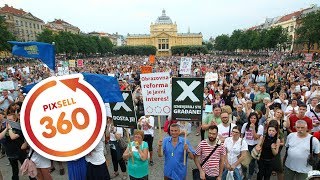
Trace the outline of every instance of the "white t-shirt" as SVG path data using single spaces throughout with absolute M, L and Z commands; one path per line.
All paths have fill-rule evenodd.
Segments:
M 154 118 L 153 116 L 149 116 L 149 118 L 147 118 L 144 116 L 140 117 L 142 118 L 141 123 L 141 130 L 145 131 L 144 132 L 144 135 L 152 135 L 153 138 L 154 134 Z M 151 127 L 149 128 L 146 123 L 147 121 L 148 123 Z
M 310 153 L 310 141 L 311 135 L 307 133 L 307 137 L 303 138 L 301 138 L 297 136 L 297 132 L 293 132 L 295 133 L 291 133 L 287 136 L 287 140 L 285 146 L 290 148 L 288 150 L 288 155 L 285 164 L 285 166 L 289 168 L 290 170 L 295 171 L 299 173 L 307 173 L 312 170 L 312 166 L 308 165 L 307 160 L 308 157 Z M 319 152 L 319 143 L 318 139 L 314 137 L 312 142 L 313 148 L 314 153 L 318 154 Z
M 238 159 L 238 157 L 241 153 L 241 151 L 246 151 L 248 150 L 248 146 L 245 140 L 244 139 L 243 142 L 241 137 L 236 141 L 238 142 L 233 143 L 233 138 L 231 137 L 227 137 L 224 142 L 224 146 L 226 147 L 227 153 L 227 158 L 230 165 L 234 164 Z M 241 167 L 240 163 L 237 167 L 238 168 L 240 169 Z M 242 146 L 241 144 L 241 140 L 242 142 Z
M 92 152 L 85 156 L 86 161 L 89 162 L 94 165 L 100 165 L 104 163 L 105 162 L 104 149 L 104 138 L 102 138 L 99 142 L 97 146 L 96 146 Z
M 186 122 L 183 124 L 179 121 L 176 123 L 180 125 L 180 131 L 187 131 L 187 134 L 190 134 L 191 132 L 191 125 L 192 127 L 191 123 L 187 122 Z
M 37 168 L 50 168 L 51 166 L 51 161 L 48 159 L 42 156 L 35 151 L 34 152 L 31 158 L 31 159 L 35 164 Z M 31 154 L 31 149 L 29 152 L 29 157 Z
M 285 102 L 283 104 L 280 99 L 276 99 L 275 98 L 274 103 L 280 103 L 281 105 L 281 109 L 282 111 L 286 111 L 288 104 L 288 100 L 287 99 L 283 101 Z
M 313 112 L 309 111 L 305 114 L 305 115 L 309 117 L 312 121 L 314 123 L 319 123 L 319 121 Z M 313 127 L 312 132 L 316 132 L 320 130 L 320 125 L 316 127 Z M 319 119 L 320 117 L 320 113 L 317 113 L 315 112 L 318 117 Z
M 235 128 L 236 124 L 230 123 L 226 128 L 223 124 L 222 122 L 221 124 L 220 124 L 216 127 L 218 127 L 218 135 L 224 137 L 222 138 L 226 138 L 229 137 L 229 131 L 230 129 L 230 138 L 232 134 L 232 130 L 234 126 Z M 231 124 L 231 129 L 230 127 Z
M 251 129 L 250 127 L 248 131 L 246 131 L 246 127 L 248 123 L 244 123 L 241 130 L 241 134 L 244 134 L 244 138 L 248 145 L 252 146 L 257 144 L 258 143 L 258 139 L 256 140 L 254 139 L 252 130 Z M 263 135 L 264 127 L 261 125 L 258 126 L 258 130 L 257 134 L 259 135 Z
M 296 114 L 297 114 L 299 110 L 299 106 L 294 107 L 294 108 L 290 105 L 286 108 L 285 113 L 291 113 L 289 114 L 293 113 L 293 108 Z
M 116 141 L 117 140 L 115 136 L 115 134 L 120 134 L 121 137 L 123 137 L 123 128 L 121 127 L 114 127 L 113 132 L 112 134 L 110 130 L 111 127 L 109 127 L 110 137 L 110 141 Z

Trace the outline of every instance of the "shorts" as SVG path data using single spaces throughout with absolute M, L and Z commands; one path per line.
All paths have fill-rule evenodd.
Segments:
M 145 134 L 147 135 L 144 135 L 144 139 L 143 140 L 148 143 L 149 152 L 152 152 L 153 150 L 153 145 L 152 147 L 153 141 L 153 136 L 149 134 Z

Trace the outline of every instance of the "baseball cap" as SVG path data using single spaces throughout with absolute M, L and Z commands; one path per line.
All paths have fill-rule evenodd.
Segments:
M 313 171 L 309 171 L 308 174 L 307 180 L 310 180 L 314 178 L 320 178 L 320 171 L 318 170 L 311 170 Z

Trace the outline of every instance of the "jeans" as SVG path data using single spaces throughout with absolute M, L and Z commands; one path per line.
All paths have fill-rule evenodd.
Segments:
M 235 168 L 233 172 L 233 174 L 234 180 L 241 180 L 241 177 L 240 172 L 238 168 Z M 225 180 L 228 173 L 228 170 L 224 170 L 223 174 L 222 175 L 222 180 Z

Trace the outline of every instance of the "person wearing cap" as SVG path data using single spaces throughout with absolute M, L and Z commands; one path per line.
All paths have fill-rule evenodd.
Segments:
M 320 180 L 320 171 L 318 170 L 311 170 L 313 171 L 309 171 L 308 174 L 307 180 Z

